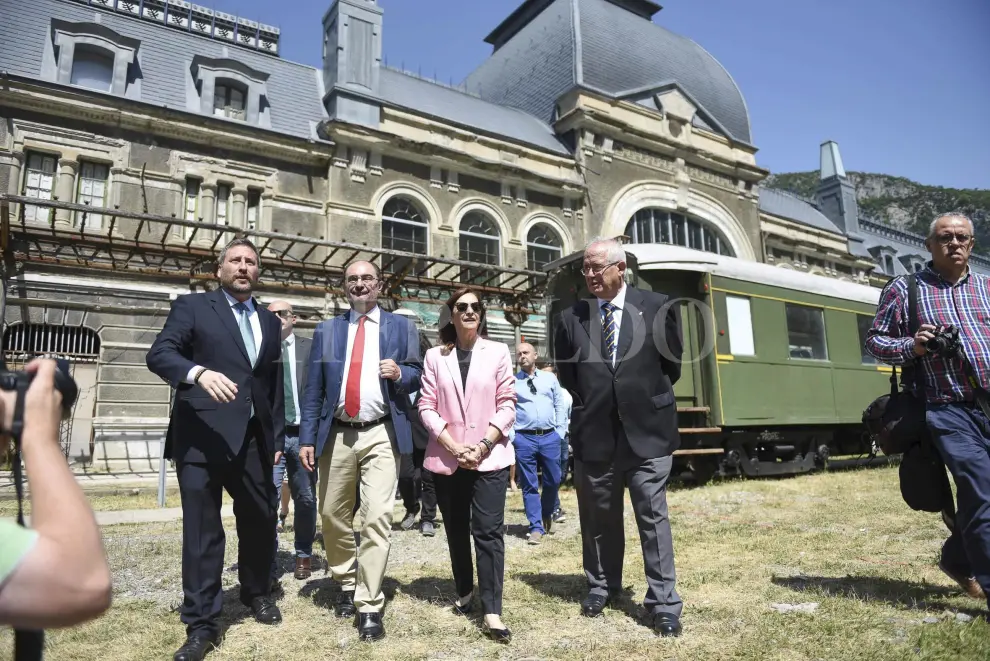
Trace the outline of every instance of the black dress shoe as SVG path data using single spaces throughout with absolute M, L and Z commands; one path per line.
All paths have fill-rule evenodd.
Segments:
M 381 613 L 374 612 L 372 613 L 360 613 L 358 626 L 359 638 L 363 641 L 376 641 L 385 637 L 385 630 L 382 623 Z
M 601 615 L 604 607 L 612 601 L 610 595 L 603 595 L 591 593 L 587 595 L 581 606 L 582 615 L 589 617 L 597 617 Z
M 342 618 L 352 618 L 356 613 L 356 609 L 354 603 L 354 591 L 342 591 L 334 606 L 334 611 L 336 616 Z
M 483 630 L 486 635 L 495 642 L 503 644 L 507 644 L 510 643 L 512 635 L 510 630 L 508 628 L 500 629 L 494 629 L 484 625 Z
M 215 647 L 215 639 L 208 636 L 203 636 L 191 635 L 187 639 L 182 647 L 176 651 L 173 657 L 173 661 L 202 661 L 208 652 Z
M 680 635 L 682 628 L 678 616 L 670 613 L 656 613 L 653 618 L 653 629 L 662 637 L 676 637 Z
M 274 625 L 282 622 L 282 617 L 279 608 L 271 597 L 256 597 L 251 602 L 250 607 L 256 620 L 260 623 L 268 625 Z

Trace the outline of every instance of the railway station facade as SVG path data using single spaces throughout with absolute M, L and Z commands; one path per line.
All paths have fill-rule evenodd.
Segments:
M 5 357 L 13 366 L 35 354 L 55 352 L 70 358 L 82 393 L 65 440 L 70 458 L 104 471 L 154 471 L 170 407 L 171 389 L 145 369 L 144 357 L 176 296 L 208 287 L 218 246 L 240 232 L 263 246 L 262 303 L 277 297 L 292 302 L 305 334 L 319 321 L 347 308 L 340 287 L 341 266 L 354 255 L 376 260 L 388 277 L 386 304 L 432 334 L 440 321 L 440 302 L 455 283 L 474 282 L 490 295 L 489 337 L 511 343 L 523 337 L 541 347 L 545 340 L 540 267 L 581 248 L 592 236 L 623 236 L 632 243 L 666 243 L 864 284 L 880 285 L 888 277 L 913 270 L 926 259 L 922 238 L 861 218 L 835 143 L 821 144 L 822 178 L 815 200 L 761 187 L 769 172 L 759 165 L 744 96 L 729 73 L 702 46 L 662 28 L 659 6 L 648 0 L 527 0 L 487 36 L 492 54 L 458 86 L 443 85 L 384 65 L 381 49 L 391 27 L 376 0 L 335 0 L 323 20 L 322 68 L 282 60 L 278 29 L 178 0 L 0 0 L 0 191 L 4 225 Z

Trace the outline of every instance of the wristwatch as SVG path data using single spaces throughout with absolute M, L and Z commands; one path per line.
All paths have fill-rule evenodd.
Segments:
M 486 454 L 490 454 L 491 451 L 493 446 L 493 443 L 486 438 L 483 437 L 480 442 L 485 446 L 486 450 Z

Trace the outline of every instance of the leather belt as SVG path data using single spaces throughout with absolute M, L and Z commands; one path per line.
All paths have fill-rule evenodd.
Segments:
M 515 433 L 518 433 L 533 436 L 538 436 L 547 435 L 555 431 L 553 428 L 540 429 L 538 428 L 536 429 L 529 429 L 519 430 Z
M 338 424 L 343 426 L 357 429 L 361 429 L 381 424 L 390 419 L 390 415 L 386 415 L 373 421 L 366 422 L 358 421 L 345 421 L 338 418 L 334 418 L 334 424 Z
M 285 432 L 287 435 L 298 436 L 300 432 L 300 426 L 293 424 L 285 424 Z

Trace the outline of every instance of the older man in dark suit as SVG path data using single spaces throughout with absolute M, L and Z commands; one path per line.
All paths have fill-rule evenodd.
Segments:
M 271 473 L 283 450 L 285 422 L 279 317 L 259 306 L 251 294 L 260 272 L 260 256 L 248 239 L 234 239 L 222 250 L 216 275 L 221 287 L 213 292 L 182 295 L 174 301 L 163 328 L 146 356 L 147 367 L 177 389 L 167 434 L 165 458 L 175 458 L 183 512 L 182 574 L 184 597 L 180 618 L 187 626 L 187 642 L 174 654 L 174 661 L 199 661 L 217 641 L 222 600 L 222 576 L 225 538 L 220 514 L 223 489 L 232 497 L 238 537 L 238 565 L 241 601 L 251 608 L 257 621 L 268 625 L 282 622 L 279 609 L 271 598 L 271 568 L 275 546 L 276 496 Z
M 294 536 L 295 558 L 294 577 L 300 581 L 311 577 L 311 563 L 312 549 L 316 531 L 316 473 L 311 473 L 303 468 L 299 455 L 299 442 L 301 418 L 301 408 L 308 371 L 311 339 L 295 334 L 294 329 L 297 318 L 289 301 L 277 300 L 269 303 L 268 310 L 280 318 L 282 326 L 281 330 L 284 396 L 285 402 L 285 447 L 282 459 L 274 468 L 274 483 L 280 500 L 283 479 L 286 475 L 294 505 Z M 273 579 L 277 578 L 277 568 L 273 562 Z
M 625 284 L 625 251 L 619 242 L 609 239 L 594 240 L 585 251 L 582 272 L 593 298 L 581 300 L 562 312 L 555 329 L 555 353 L 560 383 L 572 394 L 573 404 L 570 426 L 575 463 L 574 470 L 583 545 L 583 562 L 590 590 L 581 607 L 584 615 L 595 617 L 620 593 L 625 534 L 623 523 L 624 489 L 628 487 L 640 536 L 648 584 L 644 605 L 651 614 L 653 627 L 662 636 L 679 636 L 681 629 L 679 618 L 683 604 L 676 591 L 673 546 L 666 501 L 666 487 L 672 465 L 672 454 L 680 445 L 673 387 L 681 375 L 682 343 L 679 314 L 666 295 L 637 289 Z

